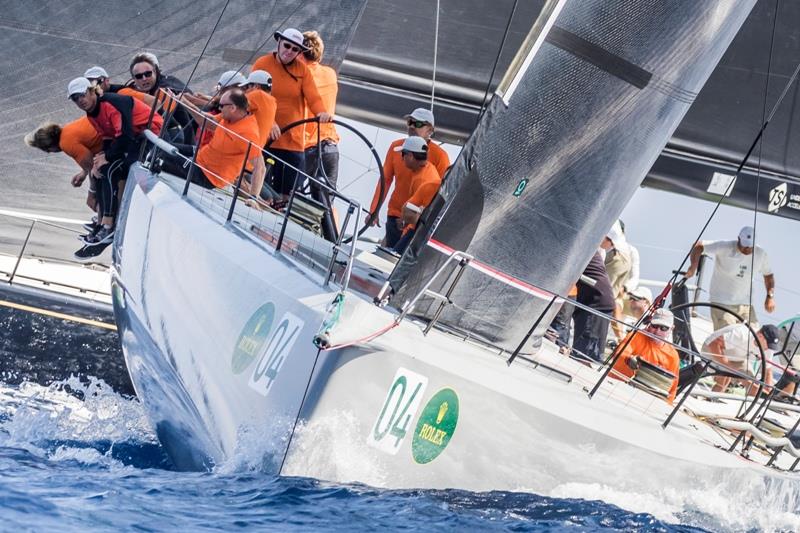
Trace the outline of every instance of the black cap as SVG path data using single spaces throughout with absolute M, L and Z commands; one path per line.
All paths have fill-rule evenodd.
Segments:
M 764 325 L 760 331 L 764 337 L 767 342 L 768 348 L 772 350 L 777 350 L 779 347 L 780 336 L 780 332 L 777 326 L 773 325 Z

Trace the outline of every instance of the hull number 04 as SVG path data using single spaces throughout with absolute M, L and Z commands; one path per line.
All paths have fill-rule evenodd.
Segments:
M 398 452 L 407 433 L 413 429 L 411 422 L 414 418 L 421 402 L 428 381 L 426 377 L 400 367 L 396 373 L 381 409 L 367 439 L 368 444 L 386 453 L 393 455 Z

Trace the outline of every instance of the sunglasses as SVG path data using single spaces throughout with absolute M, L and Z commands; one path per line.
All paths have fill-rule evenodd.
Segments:
M 155 73 L 151 70 L 152 71 L 147 71 L 140 73 L 134 74 L 133 77 L 138 80 L 149 78 Z
M 421 128 L 428 124 L 427 122 L 418 120 L 408 119 L 407 124 L 409 125 L 407 126 L 412 126 L 415 128 Z
M 288 50 L 291 50 L 292 52 L 299 53 L 302 49 L 298 47 L 289 43 L 289 42 L 284 41 L 283 43 L 283 47 Z
M 664 332 L 669 331 L 671 326 L 650 324 L 650 326 L 649 327 L 655 329 L 653 330 L 658 330 Z
M 220 102 L 218 105 L 219 108 L 222 109 L 226 107 L 226 106 L 230 106 L 235 105 L 231 102 L 225 102 L 227 103 Z
M 69 96 L 70 100 L 77 103 L 79 99 L 85 96 L 85 93 L 81 94 L 73 94 Z

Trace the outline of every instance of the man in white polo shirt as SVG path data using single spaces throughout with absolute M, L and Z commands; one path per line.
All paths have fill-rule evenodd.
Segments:
M 742 228 L 737 241 L 704 241 L 696 243 L 690 255 L 690 266 L 686 273 L 687 278 L 694 276 L 697 270 L 700 257 L 704 254 L 714 258 L 715 264 L 710 284 L 709 301 L 721 305 L 739 315 L 752 324 L 758 324 L 758 319 L 755 310 L 750 304 L 751 284 L 753 273 L 758 272 L 763 275 L 767 295 L 764 305 L 766 312 L 771 313 L 775 310 L 774 293 L 775 282 L 766 252 L 760 247 L 754 245 L 754 228 L 747 226 Z M 711 316 L 714 328 L 718 330 L 727 325 L 737 323 L 735 316 L 718 309 L 711 309 Z
M 714 332 L 705 339 L 701 352 L 718 362 L 746 374 L 756 375 L 757 364 L 760 354 L 756 342 L 761 347 L 767 360 L 771 360 L 772 352 L 778 349 L 780 341 L 779 329 L 773 325 L 766 325 L 756 331 L 755 338 L 747 325 L 740 323 L 728 325 Z M 725 376 L 716 376 L 713 391 L 718 392 L 725 392 L 732 378 Z M 766 385 L 772 385 L 772 368 L 768 368 L 766 374 Z

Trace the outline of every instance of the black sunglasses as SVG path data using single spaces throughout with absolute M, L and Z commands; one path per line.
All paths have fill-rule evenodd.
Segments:
M 133 77 L 138 80 L 149 78 L 155 73 L 151 70 L 152 71 L 147 71 L 140 73 L 134 74 Z
M 671 326 L 650 324 L 650 327 L 657 330 L 664 331 L 664 332 L 669 330 Z
M 77 103 L 77 102 L 81 97 L 85 96 L 85 93 L 81 94 L 73 94 L 69 96 L 70 100 Z
M 412 119 L 408 119 L 407 124 L 416 128 L 421 128 L 428 124 L 427 122 Z
M 298 46 L 293 45 L 286 41 L 285 42 L 284 40 L 283 45 L 285 49 L 289 49 L 296 53 L 300 52 L 302 48 L 296 47 Z

